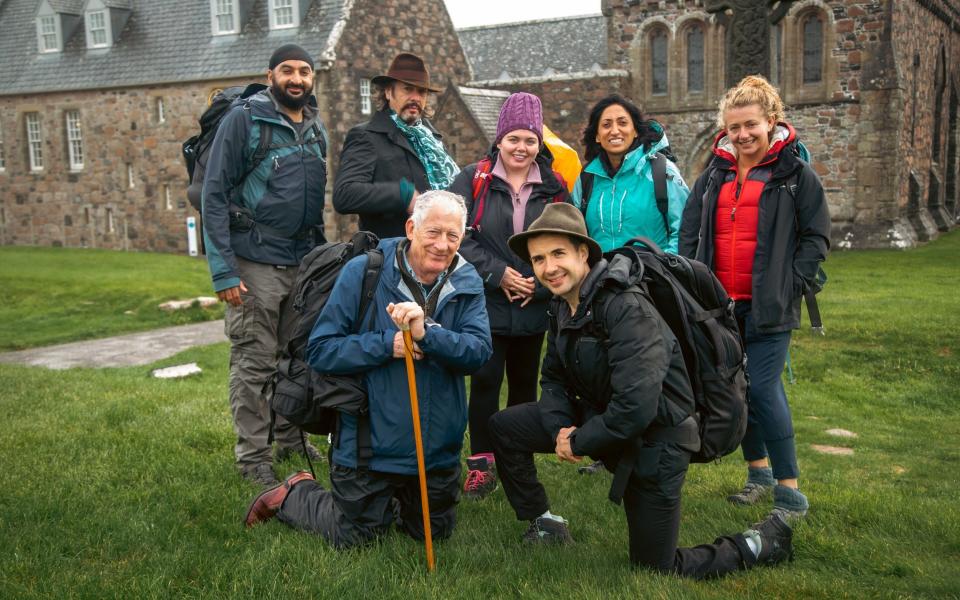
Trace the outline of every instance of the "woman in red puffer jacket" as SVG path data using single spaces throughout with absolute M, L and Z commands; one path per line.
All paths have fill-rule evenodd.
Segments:
M 796 132 L 785 120 L 783 104 L 775 88 L 760 76 L 748 76 L 726 93 L 720 104 L 717 123 L 722 127 L 714 146 L 714 157 L 692 188 L 681 222 L 679 253 L 710 265 L 732 299 L 746 349 L 750 382 L 750 404 L 747 430 L 741 446 L 749 470 L 743 490 L 727 498 L 735 504 L 753 505 L 773 491 L 775 511 L 788 522 L 807 514 L 808 498 L 799 490 L 799 476 L 791 415 L 781 378 L 793 329 L 799 328 L 800 301 L 804 291 L 812 285 L 829 248 L 830 219 L 823 187 L 814 169 L 798 157 Z

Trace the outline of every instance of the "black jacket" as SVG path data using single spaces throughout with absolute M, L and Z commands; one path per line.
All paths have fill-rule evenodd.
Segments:
M 550 292 L 537 282 L 533 300 L 521 309 L 521 301 L 509 302 L 499 286 L 507 265 L 527 277 L 533 277 L 533 269 L 510 250 L 507 241 L 513 234 L 513 210 L 512 193 L 508 184 L 497 177 L 493 177 L 484 204 L 483 214 L 476 230 L 467 232 L 459 251 L 477 270 L 483 280 L 491 332 L 498 335 L 519 336 L 535 335 L 545 332 L 547 324 L 547 304 L 551 296 Z M 563 184 L 557 180 L 551 168 L 552 157 L 545 148 L 536 159 L 543 183 L 534 186 L 526 206 L 524 218 L 524 230 L 541 215 L 546 205 L 559 195 L 565 201 L 569 201 L 569 196 Z M 468 209 L 467 227 L 474 223 L 477 206 L 472 197 L 472 183 L 477 166 L 476 162 L 459 173 L 448 190 L 465 198 Z M 490 155 L 491 160 L 497 160 L 499 153 L 494 150 Z
M 359 214 L 359 229 L 373 232 L 381 239 L 404 236 L 409 199 L 401 196 L 400 180 L 406 178 L 418 192 L 428 191 L 429 185 L 424 166 L 406 138 L 390 117 L 388 108 L 377 112 L 369 122 L 355 126 L 348 132 L 341 152 L 339 169 L 336 174 L 333 195 L 333 206 L 340 214 Z M 423 118 L 423 123 L 439 140 L 442 136 Z
M 763 189 L 759 204 L 757 242 L 753 267 L 751 316 L 759 333 L 768 334 L 799 328 L 801 296 L 815 279 L 821 262 L 825 259 L 828 251 L 831 222 L 823 187 L 815 171 L 793 153 L 792 142 L 779 151 L 779 158 L 769 167 L 773 170 Z M 726 157 L 716 155 L 692 188 L 685 208 L 680 229 L 679 253 L 714 267 L 714 223 L 719 192 L 725 178 L 735 166 Z
M 696 438 L 696 421 L 686 418 L 694 412 L 694 401 L 679 342 L 646 295 L 628 289 L 634 281 L 629 272 L 631 262 L 623 256 L 616 256 L 608 263 L 603 259 L 593 267 L 582 285 L 577 312 L 571 316 L 568 303 L 555 297 L 550 306 L 552 316 L 547 337 L 547 349 L 542 368 L 540 408 L 544 427 L 554 439 L 562 427 L 579 426 L 571 437 L 572 450 L 577 455 L 602 458 L 614 465 L 630 444 L 659 430 L 681 427 L 694 429 L 689 434 Z

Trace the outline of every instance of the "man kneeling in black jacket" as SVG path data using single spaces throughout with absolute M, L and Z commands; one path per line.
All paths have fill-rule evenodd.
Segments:
M 564 519 L 551 513 L 545 490 L 538 480 L 533 453 L 555 453 L 561 461 L 578 462 L 583 455 L 601 460 L 616 473 L 610 498 L 618 503 L 622 497 L 628 525 L 630 559 L 633 564 L 695 578 L 716 576 L 761 564 L 775 564 L 792 556 L 790 527 L 776 515 L 740 534 L 720 537 L 712 544 L 678 549 L 681 490 L 692 452 L 699 449 L 693 395 L 677 339 L 646 297 L 636 293 L 621 293 L 631 285 L 628 259 L 619 255 L 606 262 L 597 243 L 587 236 L 582 214 L 570 204 L 551 204 L 526 232 L 510 237 L 511 250 L 532 265 L 537 279 L 553 292 L 546 354 L 541 371 L 541 401 L 514 406 L 492 416 L 490 423 L 498 472 L 505 492 L 519 519 L 531 522 L 523 540 L 534 543 L 561 543 L 573 541 Z M 618 470 L 620 460 L 632 462 Z

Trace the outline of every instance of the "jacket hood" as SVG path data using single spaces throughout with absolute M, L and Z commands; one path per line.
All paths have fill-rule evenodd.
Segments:
M 623 290 L 637 283 L 641 280 L 643 272 L 641 263 L 633 261 L 625 255 L 615 252 L 608 254 L 593 266 L 581 285 L 580 294 L 581 304 L 588 303 L 600 289 L 609 288 Z
M 771 140 L 770 148 L 760 163 L 765 163 L 778 157 L 783 149 L 789 145 L 797 141 L 796 133 L 793 127 L 789 124 L 785 122 L 779 122 L 775 127 Z M 729 138 L 725 131 L 721 130 L 718 134 L 715 140 L 713 150 L 714 155 L 727 160 L 735 164 L 737 160 L 737 152 L 735 144 Z

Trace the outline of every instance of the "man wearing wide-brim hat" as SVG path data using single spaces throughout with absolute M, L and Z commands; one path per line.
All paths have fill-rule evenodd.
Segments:
M 460 170 L 440 141 L 442 137 L 425 116 L 429 95 L 443 90 L 431 82 L 429 71 L 420 57 L 410 53 L 400 53 L 393 60 L 385 74 L 372 78 L 372 82 L 379 87 L 380 108 L 370 121 L 353 127 L 348 133 L 340 156 L 340 166 L 335 178 L 333 201 L 335 209 L 342 214 L 358 214 L 360 230 L 371 231 L 381 238 L 405 236 L 405 223 L 420 193 L 433 189 L 446 189 Z
M 630 561 L 637 566 L 697 579 L 717 576 L 753 566 L 775 564 L 792 556 L 792 529 L 776 514 L 741 533 L 719 537 L 712 543 L 690 548 L 678 547 L 681 490 L 692 453 L 700 448 L 693 393 L 679 342 L 648 296 L 638 286 L 642 274 L 625 254 L 602 256 L 598 243 L 588 237 L 584 218 L 573 204 L 550 204 L 526 231 L 509 238 L 510 249 L 531 265 L 538 280 L 553 293 L 546 351 L 541 370 L 541 396 L 539 402 L 515 405 L 492 416 L 489 423 L 500 483 L 518 519 L 530 522 L 522 540 L 535 545 L 569 543 L 573 539 L 566 519 L 552 513 L 544 486 L 538 481 L 534 453 L 552 453 L 565 462 L 578 463 L 583 455 L 602 460 L 615 474 L 609 498 L 618 503 L 622 500 L 627 522 Z

